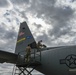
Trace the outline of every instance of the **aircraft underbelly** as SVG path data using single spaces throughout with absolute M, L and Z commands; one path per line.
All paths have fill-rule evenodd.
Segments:
M 42 65 L 37 68 L 37 70 L 38 70 L 46 75 L 75 75 L 76 73 L 76 72 L 71 71 L 69 70 L 76 69 L 76 49 L 75 51 L 76 47 L 76 46 L 73 46 L 69 47 L 57 48 L 44 51 L 42 51 L 41 60 Z

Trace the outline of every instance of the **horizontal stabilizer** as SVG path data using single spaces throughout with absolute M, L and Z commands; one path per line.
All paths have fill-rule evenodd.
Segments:
M 12 63 L 16 63 L 18 56 L 17 54 L 12 53 L 0 50 L 0 63 L 5 63 L 3 62 Z

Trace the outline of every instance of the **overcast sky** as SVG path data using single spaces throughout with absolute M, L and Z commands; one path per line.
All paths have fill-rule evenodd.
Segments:
M 48 46 L 59 46 L 63 45 L 61 46 L 70 45 L 76 45 L 76 0 L 0 0 L 0 49 L 3 50 L 13 52 L 15 51 L 15 48 L 17 37 L 20 24 L 20 22 L 26 21 L 36 41 L 40 40 L 42 39 L 44 44 L 45 43 Z M 0 69 L 4 69 L 3 65 L 1 65 Z M 6 74 L 2 73 L 0 75 L 4 75 Z M 9 67 L 8 65 L 7 67 Z

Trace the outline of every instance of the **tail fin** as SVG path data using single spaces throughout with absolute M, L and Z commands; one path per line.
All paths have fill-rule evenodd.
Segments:
M 29 31 L 29 27 L 28 27 L 26 22 L 24 22 L 20 24 L 20 29 L 18 35 L 16 46 L 15 53 L 17 54 L 21 52 L 22 52 L 23 55 L 25 52 L 25 50 L 28 44 L 30 44 L 31 48 L 36 48 L 36 43 L 33 37 L 33 34 L 32 36 L 30 29 Z M 23 53 L 23 51 L 24 51 L 24 52 Z

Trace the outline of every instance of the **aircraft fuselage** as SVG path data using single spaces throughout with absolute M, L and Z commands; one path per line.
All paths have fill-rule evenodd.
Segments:
M 76 75 L 75 71 L 76 67 L 76 46 L 63 46 L 65 47 L 53 48 L 55 49 L 46 50 L 41 52 L 41 63 L 42 65 L 38 67 L 37 66 L 37 70 L 45 74 L 46 75 Z

